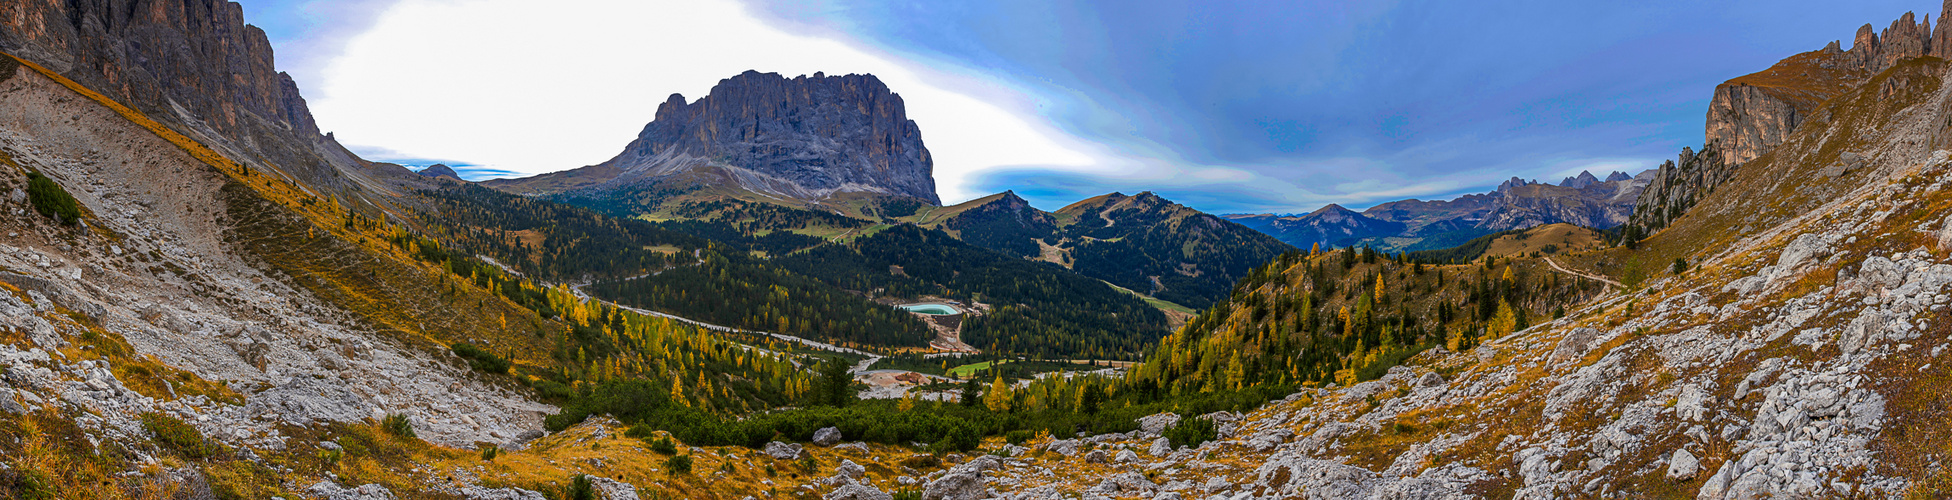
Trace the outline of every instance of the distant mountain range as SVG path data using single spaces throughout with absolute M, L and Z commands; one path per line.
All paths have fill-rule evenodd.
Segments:
M 1113 193 L 1080 201 L 1050 213 L 1038 210 L 1010 191 L 924 212 L 904 220 L 949 232 L 969 243 L 1024 258 L 1048 262 L 1156 298 L 1199 309 L 1225 298 L 1236 281 L 1257 266 L 1294 247 L 1243 226 L 1175 203 L 1147 191 L 1131 196 Z
M 1454 247 L 1477 237 L 1508 230 L 1562 223 L 1605 229 L 1627 223 L 1637 200 L 1656 172 L 1651 169 L 1636 176 L 1614 171 L 1603 180 L 1589 172 L 1566 178 L 1556 185 L 1514 178 L 1502 183 L 1494 192 L 1465 195 L 1452 200 L 1404 200 L 1380 204 L 1360 212 L 1333 204 L 1307 214 L 1229 214 L 1225 217 L 1300 248 L 1337 248 L 1365 246 L 1392 252 L 1427 250 Z

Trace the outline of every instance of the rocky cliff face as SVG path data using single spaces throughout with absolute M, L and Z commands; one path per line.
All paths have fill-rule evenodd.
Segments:
M 0 4 L 0 50 L 41 65 L 148 116 L 261 169 L 277 170 L 337 197 L 357 197 L 382 206 L 390 202 L 384 197 L 369 196 L 374 188 L 387 189 L 377 178 L 403 183 L 419 179 L 403 167 L 363 162 L 327 136 L 322 137 L 305 101 L 290 76 L 275 69 L 272 48 L 262 29 L 245 24 L 239 3 L 217 0 L 4 0 Z
M 1868 23 L 1858 30 L 1848 51 L 1842 49 L 1840 42 L 1833 42 L 1823 49 L 1790 57 L 1761 72 L 1733 79 L 1716 88 L 1707 116 L 1704 146 L 1699 154 L 1685 150 L 1673 168 L 1661 168 L 1661 175 L 1637 206 L 1634 223 L 1650 228 L 1660 227 L 1687 209 L 1696 200 L 1732 176 L 1736 167 L 1759 157 L 1787 140 L 1826 100 L 1842 94 L 1908 58 L 1927 56 L 1944 57 L 1952 52 L 1952 38 L 1947 37 L 1943 13 L 1940 26 L 1934 29 L 1928 16 L 1919 22 L 1912 13 L 1905 13 L 1880 34 Z M 1944 13 L 1952 13 L 1952 2 L 1947 2 Z
M 151 111 L 167 109 L 171 100 L 219 131 L 241 133 L 248 120 L 260 119 L 300 132 L 316 135 L 318 129 L 290 76 L 275 69 L 271 45 L 262 30 L 244 23 L 240 4 L 219 0 L 50 1 L 10 0 L 1 5 L 0 48 L 45 65 L 116 100 Z
M 904 196 L 939 204 L 932 176 L 932 160 L 915 123 L 906 117 L 903 100 L 872 75 L 827 76 L 819 73 L 787 79 L 778 74 L 749 71 L 722 81 L 705 97 L 689 103 L 676 93 L 660 106 L 656 117 L 622 153 L 604 164 L 523 179 L 491 182 L 489 186 L 524 194 L 550 194 L 574 190 L 585 197 L 682 181 L 706 185 L 724 185 L 773 196 L 804 200 L 822 199 L 836 193 L 859 192 Z M 701 174 L 701 169 L 718 169 L 724 172 Z

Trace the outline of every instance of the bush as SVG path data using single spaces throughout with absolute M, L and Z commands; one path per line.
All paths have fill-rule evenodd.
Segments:
M 198 459 L 209 457 L 221 451 L 220 447 L 206 439 L 199 430 L 179 419 L 168 415 L 153 412 L 141 414 L 140 418 L 145 429 L 154 434 L 158 443 L 189 458 Z
M 409 418 L 403 414 L 387 414 L 381 422 L 381 428 L 386 433 L 401 437 L 412 438 L 417 437 Z
M 671 455 L 675 455 L 677 451 L 675 444 L 670 438 L 657 438 L 650 441 L 650 446 L 652 451 L 660 454 Z
M 1006 442 L 1012 445 L 1021 445 L 1035 437 L 1035 431 L 1029 430 L 1016 430 L 1005 433 Z
M 78 202 L 56 182 L 38 172 L 30 172 L 27 192 L 30 200 L 37 212 L 54 219 L 61 224 L 72 225 L 79 223 L 81 216 Z
M 923 493 L 921 490 L 911 489 L 901 489 L 892 493 L 891 500 L 923 500 Z
M 1686 260 L 1682 258 L 1676 258 L 1673 262 L 1671 268 L 1673 274 L 1679 275 L 1685 273 L 1688 267 Z
M 568 500 L 597 500 L 597 496 L 592 481 L 588 475 L 578 475 L 573 477 L 569 484 L 565 486 L 563 497 Z
M 1202 418 L 1182 418 L 1177 423 L 1163 431 L 1162 435 L 1168 439 L 1171 446 L 1176 448 L 1181 446 L 1196 447 L 1207 441 L 1217 438 L 1217 430 L 1215 424 L 1210 420 Z
M 668 472 L 672 474 L 688 474 L 692 472 L 693 460 L 690 454 L 685 455 L 677 455 L 670 458 L 665 461 L 665 466 Z
M 471 367 L 482 372 L 492 374 L 507 374 L 511 366 L 509 361 L 491 352 L 486 351 L 467 343 L 458 343 L 451 346 L 452 351 L 458 356 L 468 361 Z
M 480 453 L 483 461 L 492 461 L 499 456 L 500 452 L 499 446 L 495 444 L 490 443 L 480 446 Z

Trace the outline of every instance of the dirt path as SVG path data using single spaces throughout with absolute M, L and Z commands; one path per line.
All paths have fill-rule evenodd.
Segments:
M 1544 259 L 1553 269 L 1562 273 L 1602 282 L 1623 289 L 1627 287 L 1621 283 L 1601 276 L 1593 275 L 1569 270 L 1561 266 L 1555 261 L 1548 257 Z

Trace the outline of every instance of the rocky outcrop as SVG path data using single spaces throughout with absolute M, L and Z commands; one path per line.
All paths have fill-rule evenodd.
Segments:
M 659 106 L 655 119 L 617 157 L 598 165 L 522 179 L 491 182 L 488 186 L 524 194 L 551 194 L 574 190 L 579 196 L 601 197 L 604 193 L 647 188 L 673 181 L 687 181 L 695 185 L 726 185 L 763 194 L 811 201 L 844 191 L 911 197 L 939 205 L 932 176 L 933 162 L 915 122 L 906 118 L 904 101 L 873 75 L 827 76 L 821 73 L 788 79 L 776 73 L 749 71 L 719 82 L 706 97 L 690 102 L 676 93 Z M 701 174 L 701 168 L 719 171 Z
M 1842 94 L 1908 58 L 1930 55 L 1944 57 L 1952 52 L 1952 38 L 1947 37 L 1942 13 L 1940 26 L 1934 29 L 1928 16 L 1919 22 L 1913 13 L 1905 13 L 1880 34 L 1868 23 L 1856 31 L 1850 50 L 1843 50 L 1839 42 L 1833 42 L 1822 49 L 1786 58 L 1764 71 L 1730 80 L 1716 87 L 1707 115 L 1704 146 L 1699 154 L 1684 149 L 1679 162 L 1670 162 L 1660 169 L 1661 173 L 1637 203 L 1632 223 L 1647 229 L 1661 228 L 1732 176 L 1738 166 L 1756 159 L 1789 139 L 1796 130 L 1824 101 Z M 1952 2 L 1947 2 L 1944 13 L 1952 13 Z
M 292 78 L 274 68 L 272 48 L 263 30 L 244 23 L 241 5 L 223 0 L 157 0 L 73 2 L 18 0 L 8 2 L 7 15 L 0 18 L 0 48 L 43 64 L 114 99 L 149 111 L 168 110 L 172 101 L 212 127 L 228 133 L 240 132 L 250 120 L 262 120 L 315 136 L 318 130 Z

